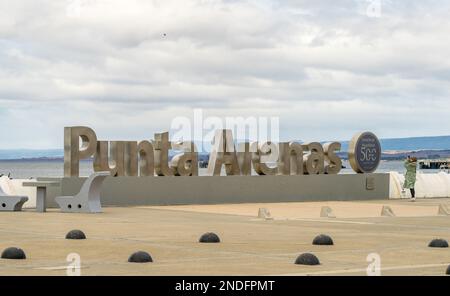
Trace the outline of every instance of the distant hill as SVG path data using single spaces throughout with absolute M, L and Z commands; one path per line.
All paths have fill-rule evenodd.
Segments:
M 423 137 L 403 138 L 381 139 L 380 140 L 383 151 L 409 151 L 432 150 L 450 150 L 450 136 L 438 136 L 434 137 Z M 348 141 L 342 143 L 342 150 L 347 152 L 348 146 Z
M 450 136 L 437 136 L 435 137 L 422 137 L 404 138 L 382 139 L 380 141 L 384 152 L 389 151 L 427 151 L 428 154 L 431 153 L 430 150 L 440 151 L 445 150 L 450 150 Z M 0 160 L 36 159 L 62 159 L 64 154 L 62 149 L 35 150 L 27 149 L 21 149 L 13 150 L 0 150 Z M 348 149 L 348 141 L 342 141 L 342 151 L 346 152 Z
M 17 149 L 15 150 L 0 150 L 0 160 L 6 160 L 25 159 L 46 158 L 50 159 L 57 158 L 61 158 L 65 155 L 62 149 L 41 149 L 37 150 L 27 149 Z

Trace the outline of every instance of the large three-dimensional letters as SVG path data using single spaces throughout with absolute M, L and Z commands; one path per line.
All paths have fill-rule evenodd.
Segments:
M 195 144 L 189 141 L 174 143 L 170 141 L 168 132 L 156 133 L 153 141 L 144 140 L 140 142 L 134 141 L 108 141 L 98 140 L 94 131 L 88 127 L 77 126 L 64 128 L 64 173 L 66 177 L 79 176 L 79 160 L 93 158 L 93 171 L 109 171 L 112 176 L 139 176 L 143 177 L 164 176 L 198 176 L 198 154 Z M 208 175 L 219 176 L 224 166 L 226 175 L 251 175 L 252 169 L 259 175 L 291 175 L 314 174 L 338 174 L 342 166 L 342 160 L 335 154 L 341 150 L 341 143 L 334 142 L 323 145 L 317 142 L 308 143 L 286 142 L 281 143 L 267 142 L 240 143 L 235 144 L 231 130 L 216 130 L 212 150 L 209 156 Z M 178 151 L 179 153 L 170 158 L 169 151 Z

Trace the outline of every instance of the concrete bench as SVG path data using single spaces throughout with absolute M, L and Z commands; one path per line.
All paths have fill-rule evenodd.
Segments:
M 24 203 L 28 201 L 28 197 L 24 196 L 20 196 L 14 195 L 15 191 L 10 181 L 9 177 L 3 176 L 0 179 L 0 211 L 21 211 Z
M 101 186 L 106 177 L 110 176 L 110 172 L 98 172 L 91 175 L 84 183 L 80 191 L 77 195 L 73 196 L 64 196 L 56 197 L 55 200 L 61 209 L 62 212 L 83 213 L 98 213 L 102 212 L 101 205 L 100 196 L 100 192 Z
M 55 187 L 60 185 L 60 182 L 48 181 L 28 181 L 22 183 L 22 186 L 27 187 L 36 187 L 36 211 L 39 212 L 45 212 L 46 210 L 47 187 Z

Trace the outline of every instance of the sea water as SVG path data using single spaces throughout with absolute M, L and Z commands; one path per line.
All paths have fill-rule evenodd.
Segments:
M 40 177 L 63 177 L 63 162 L 59 160 L 0 160 L 0 174 L 8 175 L 9 173 L 12 178 L 20 179 L 24 179 Z M 377 171 L 379 173 L 384 173 L 394 171 L 404 174 L 405 170 L 403 165 L 404 161 L 382 161 Z M 80 176 L 89 176 L 93 171 L 92 162 L 86 161 L 80 161 Z M 354 173 L 348 161 L 343 161 L 344 168 L 340 173 L 345 174 Z M 207 169 L 203 168 L 199 168 L 199 175 L 206 176 L 207 174 Z M 434 173 L 439 172 L 439 170 L 422 170 L 423 173 Z

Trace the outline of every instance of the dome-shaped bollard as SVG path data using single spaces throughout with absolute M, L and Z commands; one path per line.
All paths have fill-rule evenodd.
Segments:
M 319 234 L 321 235 L 316 236 L 313 241 L 313 245 L 334 245 L 334 243 L 331 237 L 327 235 L 323 234 Z
M 22 249 L 14 247 L 11 247 L 6 249 L 2 252 L 1 257 L 3 259 L 12 259 L 21 260 L 26 259 L 26 257 L 25 253 Z
M 298 256 L 295 262 L 295 264 L 302 265 L 320 265 L 320 261 L 319 260 L 314 254 L 309 253 L 305 253 Z
M 83 231 L 79 230 L 71 230 L 71 231 L 67 233 L 65 238 L 68 239 L 75 239 L 77 240 L 86 239 L 86 236 Z
M 153 260 L 149 253 L 148 253 L 144 251 L 139 251 L 134 253 L 129 257 L 128 262 L 133 263 L 146 263 L 153 262 Z
M 448 248 L 449 246 L 447 241 L 443 239 L 434 239 L 429 243 L 428 247 L 437 248 Z
M 220 239 L 218 235 L 214 233 L 210 232 L 209 232 L 202 235 L 199 240 L 200 243 L 220 243 Z

